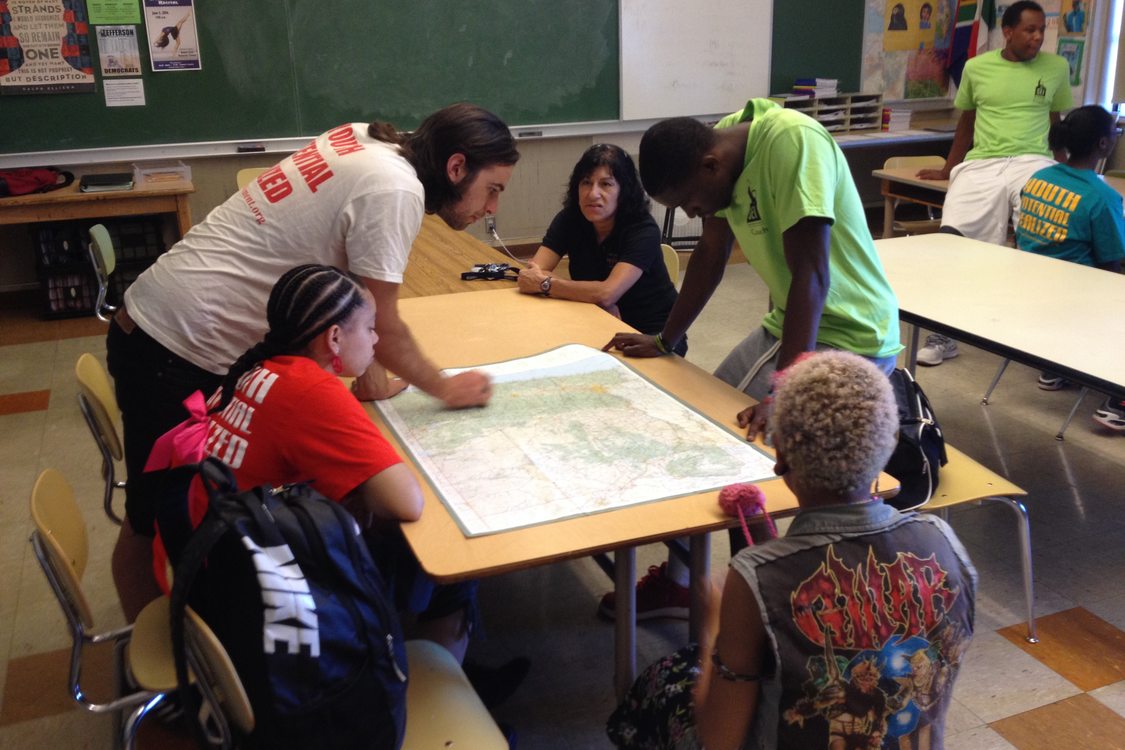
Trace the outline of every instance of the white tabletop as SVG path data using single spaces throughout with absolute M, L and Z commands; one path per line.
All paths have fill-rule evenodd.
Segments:
M 891 285 L 897 295 L 904 320 L 947 333 L 957 339 L 1035 366 L 1048 367 L 1071 379 L 1101 390 L 1125 389 L 1125 276 L 1039 255 L 953 235 L 937 233 L 875 241 Z

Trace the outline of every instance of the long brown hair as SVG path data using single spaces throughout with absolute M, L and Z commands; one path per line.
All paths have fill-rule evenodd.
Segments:
M 505 123 L 498 117 L 485 109 L 469 103 L 458 103 L 446 107 L 430 115 L 412 132 L 400 133 L 389 123 L 376 121 L 368 126 L 369 135 L 379 140 L 399 145 L 403 155 L 413 166 L 425 190 L 425 211 L 433 213 L 459 199 L 462 191 L 448 179 L 446 168 L 449 158 L 456 153 L 465 155 L 468 177 L 459 184 L 466 187 L 480 169 L 498 165 L 513 165 L 518 162 L 519 154 L 514 139 Z

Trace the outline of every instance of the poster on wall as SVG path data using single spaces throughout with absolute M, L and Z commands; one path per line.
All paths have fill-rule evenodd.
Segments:
M 144 14 L 153 71 L 168 71 L 201 70 L 201 62 L 193 0 L 144 0 Z
M 949 76 L 946 51 L 933 48 L 922 48 L 909 53 L 905 74 L 903 99 L 921 99 L 943 97 L 947 95 L 949 90 Z
M 139 24 L 141 20 L 140 7 L 136 0 L 87 0 L 89 22 L 94 25 L 104 25 Z
M 102 77 L 141 76 L 141 65 L 136 30 L 133 26 L 112 25 L 96 27 L 97 46 Z
M 1093 0 L 1063 0 L 1061 12 L 1063 23 L 1062 34 L 1085 35 L 1089 20 L 1092 16 L 1093 6 Z
M 1065 36 L 1058 39 L 1057 53 L 1067 61 L 1070 69 L 1070 86 L 1077 86 L 1081 84 L 1082 63 L 1085 39 Z
M 48 0 L 44 2 L 8 2 L 3 5 L 4 12 L 0 13 L 0 95 L 23 94 L 88 93 L 96 90 L 89 45 L 87 16 L 84 0 Z
M 885 7 L 883 45 L 884 51 L 899 51 L 918 50 L 935 47 L 935 40 L 945 40 L 952 26 L 951 21 L 952 16 L 951 3 L 946 0 L 887 0 Z

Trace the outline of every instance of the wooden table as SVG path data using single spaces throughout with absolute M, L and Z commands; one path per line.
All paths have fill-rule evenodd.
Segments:
M 890 238 L 892 234 L 896 201 L 901 200 L 924 205 L 934 208 L 941 208 L 949 185 L 949 180 L 923 180 L 916 176 L 919 169 L 915 167 L 899 167 L 887 169 L 877 169 L 872 172 L 873 176 L 879 179 L 881 187 L 880 192 L 884 199 L 884 211 L 883 238 Z
M 707 580 L 710 555 L 708 533 L 738 523 L 720 512 L 715 491 L 467 539 L 416 467 L 425 495 L 425 508 L 419 522 L 402 525 L 406 537 L 425 570 L 439 581 L 452 581 L 497 574 L 613 550 L 617 598 L 615 686 L 621 696 L 635 678 L 635 545 L 691 535 L 693 626 L 698 633 L 703 588 Z M 443 368 L 468 366 L 533 355 L 566 343 L 579 343 L 600 348 L 618 331 L 629 329 L 595 305 L 524 295 L 509 289 L 406 299 L 400 301 L 400 311 L 426 355 Z M 735 414 L 753 402 L 748 397 L 679 357 L 627 360 L 638 371 L 697 410 L 737 433 Z M 771 514 L 794 513 L 797 502 L 782 481 L 762 482 Z M 368 409 L 384 434 L 395 440 L 372 405 Z
M 937 233 L 875 241 L 890 284 L 898 298 L 901 318 L 914 326 L 907 353 L 909 365 L 914 366 L 918 341 L 918 325 L 1036 368 L 1047 369 L 1087 387 L 1112 392 L 1125 390 L 1125 348 L 1118 345 L 1123 327 L 1119 311 L 1125 310 L 1125 276 L 1094 268 L 949 234 Z
M 131 190 L 84 193 L 79 190 L 80 175 L 76 175 L 74 184 L 56 191 L 0 199 L 0 224 L 16 224 L 77 219 L 92 219 L 149 214 L 175 214 L 180 238 L 191 228 L 192 222 L 188 197 L 195 190 L 191 181 L 177 181 L 162 183 L 153 187 L 135 187 Z
M 504 280 L 483 280 L 465 281 L 460 278 L 461 273 L 469 271 L 475 263 L 508 263 L 515 266 L 515 262 L 499 251 L 481 242 L 465 232 L 452 229 L 436 215 L 425 215 L 419 234 L 412 247 L 410 257 L 399 292 L 399 299 L 471 291 L 479 291 L 514 288 L 516 282 Z

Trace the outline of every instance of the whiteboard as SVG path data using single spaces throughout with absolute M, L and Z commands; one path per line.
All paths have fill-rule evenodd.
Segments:
M 727 113 L 742 108 L 748 99 L 769 95 L 773 0 L 620 0 L 621 120 L 629 120 Z

